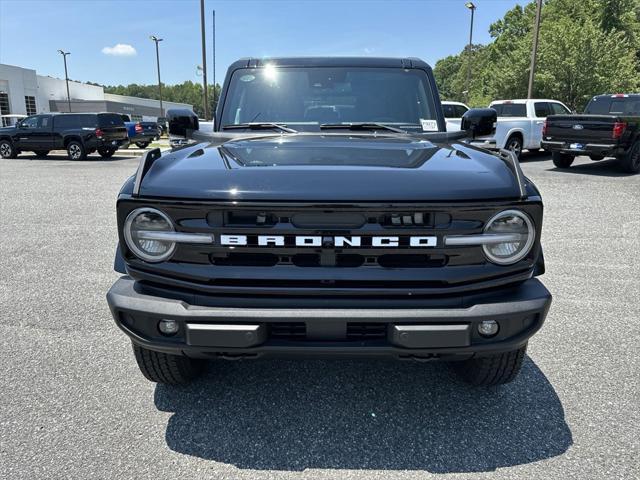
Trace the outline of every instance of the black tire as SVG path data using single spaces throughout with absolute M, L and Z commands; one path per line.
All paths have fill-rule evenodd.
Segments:
M 86 150 L 84 146 L 81 142 L 75 140 L 71 140 L 67 145 L 67 151 L 69 159 L 74 160 L 82 160 L 86 159 L 87 154 Z
M 35 155 L 40 158 L 43 158 L 47 156 L 49 152 L 48 150 L 37 150 L 39 151 L 34 151 Z
M 594 161 L 599 161 L 604 159 L 605 157 L 602 155 L 589 155 L 589 158 Z
M 520 136 L 515 134 L 510 136 L 505 144 L 505 149 L 509 150 L 515 153 L 518 159 L 520 159 L 522 152 L 523 144 L 522 140 Z
M 136 142 L 135 145 L 139 147 L 137 148 L 145 149 L 151 143 L 147 142 Z
M 573 162 L 575 158 L 573 155 L 563 153 L 559 152 L 553 152 L 552 157 L 554 165 L 558 168 L 563 169 L 569 168 Z
M 147 379 L 153 382 L 171 385 L 184 385 L 189 383 L 200 375 L 203 369 L 204 361 L 200 360 L 195 360 L 188 357 L 168 354 L 154 351 L 146 349 L 135 344 L 132 344 L 135 357 L 140 370 Z
M 113 156 L 116 151 L 116 149 L 114 148 L 108 148 L 102 149 L 98 149 L 98 152 L 101 157 L 105 158 L 109 158 Z
M 3 158 L 12 159 L 17 157 L 17 151 L 9 140 L 0 140 L 0 156 Z
M 453 366 L 457 373 L 467 382 L 476 386 L 488 386 L 504 384 L 511 382 L 516 378 L 521 368 L 526 351 L 527 344 L 516 350 L 506 352 L 482 357 L 474 358 L 459 362 L 454 362 Z
M 640 173 L 640 140 L 637 140 L 633 145 L 626 155 L 620 159 L 620 164 L 623 170 L 628 173 Z

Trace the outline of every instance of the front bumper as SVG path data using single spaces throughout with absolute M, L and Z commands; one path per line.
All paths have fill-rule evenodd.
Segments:
M 443 307 L 441 299 L 425 299 L 423 307 L 367 308 L 364 298 L 357 308 L 310 308 L 290 307 L 268 308 L 242 307 L 240 299 L 237 307 L 192 305 L 179 298 L 178 292 L 173 298 L 151 295 L 144 291 L 144 287 L 126 275 L 117 280 L 108 293 L 107 300 L 116 323 L 135 343 L 152 350 L 198 358 L 224 357 L 229 358 L 267 356 L 388 356 L 400 358 L 445 359 L 462 359 L 477 355 L 513 350 L 523 345 L 542 325 L 551 303 L 551 295 L 539 280 L 531 279 L 515 286 L 452 300 L 451 304 L 468 305 L 461 308 Z M 485 338 L 479 335 L 477 327 L 482 320 L 496 320 L 501 328 L 493 338 Z M 158 329 L 158 323 L 164 319 L 178 321 L 179 330 L 174 336 L 163 336 Z

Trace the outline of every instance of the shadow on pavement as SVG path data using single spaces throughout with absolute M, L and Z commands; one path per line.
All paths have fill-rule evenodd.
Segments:
M 134 150 L 127 152 L 126 150 L 116 152 L 111 158 L 103 158 L 98 154 L 94 154 L 88 155 L 86 159 L 82 160 L 72 160 L 64 153 L 57 154 L 53 153 L 49 154 L 45 157 L 38 157 L 34 154 L 20 154 L 16 160 L 45 161 L 67 161 L 81 164 L 88 162 L 109 162 L 127 160 L 139 157 L 145 152 L 142 150 Z
M 618 177 L 624 177 L 631 176 L 636 174 L 629 173 L 622 171 L 618 161 L 615 159 L 606 159 L 608 160 L 594 161 L 590 161 L 590 163 L 585 163 L 575 164 L 566 169 L 561 169 L 553 167 L 548 170 L 561 173 L 574 174 L 582 174 L 599 176 Z
M 166 443 L 174 451 L 248 469 L 302 471 L 308 468 L 418 470 L 441 473 L 491 471 L 501 467 L 530 463 L 562 454 L 572 445 L 572 433 L 565 421 L 563 407 L 552 385 L 528 356 L 520 376 L 510 385 L 488 389 L 470 387 L 458 381 L 444 365 L 378 361 L 268 360 L 249 362 L 216 362 L 210 364 L 209 373 L 201 380 L 187 387 L 156 386 L 155 403 L 159 410 L 173 412 L 166 429 Z

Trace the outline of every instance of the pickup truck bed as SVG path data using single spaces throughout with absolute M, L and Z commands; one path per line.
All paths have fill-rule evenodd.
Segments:
M 554 115 L 547 118 L 543 132 L 542 148 L 553 153 L 555 165 L 560 168 L 568 168 L 577 155 L 587 155 L 593 160 L 600 160 L 606 157 L 615 157 L 619 159 L 624 170 L 634 174 L 640 172 L 640 95 L 595 96 L 585 110 L 585 115 Z

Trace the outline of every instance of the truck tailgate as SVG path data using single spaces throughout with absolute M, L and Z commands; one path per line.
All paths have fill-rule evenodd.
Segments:
M 555 115 L 547 117 L 546 121 L 547 125 L 543 140 L 561 140 L 567 142 L 592 143 L 597 143 L 601 142 L 610 143 L 613 141 L 613 130 L 614 124 L 618 121 L 618 117 L 610 115 Z

